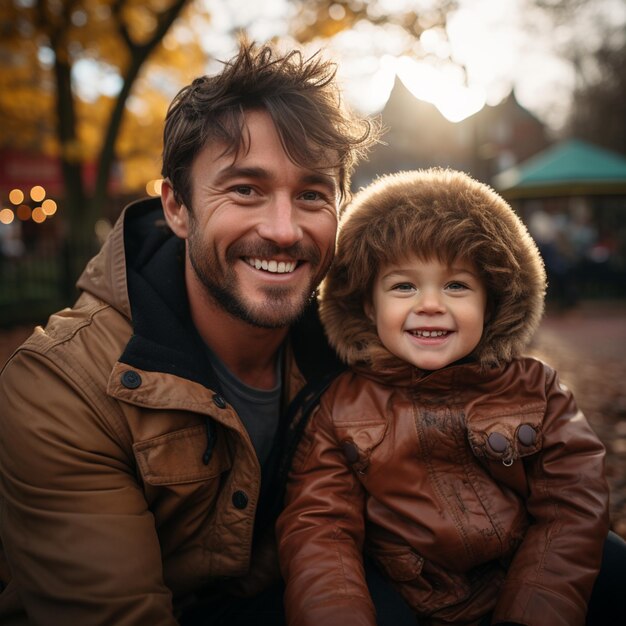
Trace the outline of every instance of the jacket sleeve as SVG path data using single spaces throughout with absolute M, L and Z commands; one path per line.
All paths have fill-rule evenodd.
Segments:
M 552 370 L 546 369 L 546 393 L 547 407 L 542 429 L 542 449 L 526 461 L 529 490 L 527 509 L 533 520 L 512 562 L 494 614 L 493 623 L 512 622 L 528 625 L 581 626 L 585 624 L 587 604 L 601 562 L 603 546 L 608 532 L 608 488 L 604 475 L 604 448 L 578 408 L 570 391 L 560 383 Z
M 122 444 L 125 433 L 118 432 L 104 416 L 106 401 L 96 397 L 105 391 L 90 388 L 77 363 L 73 369 L 61 369 L 44 355 L 22 350 L 7 365 L 0 379 L 0 532 L 13 579 L 8 586 L 17 585 L 21 601 L 32 625 L 79 624 L 83 626 L 175 625 L 170 592 L 163 581 L 160 549 L 153 519 L 136 479 L 129 445 Z
M 362 556 L 364 525 L 364 495 L 362 487 L 348 464 L 334 433 L 328 399 L 324 397 L 320 408 L 312 417 L 294 458 L 287 489 L 286 506 L 277 523 L 281 570 L 286 582 L 285 606 L 288 626 L 375 626 L 376 618 L 365 580 Z

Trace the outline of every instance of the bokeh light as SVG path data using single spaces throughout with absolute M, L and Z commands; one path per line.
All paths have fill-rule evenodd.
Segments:
M 9 199 L 11 203 L 17 206 L 17 205 L 21 204 L 24 200 L 24 193 L 19 189 L 14 189 L 9 192 Z
M 154 197 L 161 195 L 161 190 L 163 181 L 162 179 L 150 180 L 146 185 L 146 192 L 149 196 Z
M 39 202 L 43 201 L 46 195 L 45 189 L 41 186 L 38 185 L 31 188 L 30 195 L 31 199 L 35 202 Z
M 0 223 L 7 225 L 12 223 L 14 221 L 15 217 L 14 213 L 11 209 L 7 208 L 3 208 L 0 212 Z
M 45 221 L 46 219 L 46 215 L 42 208 L 42 207 L 39 206 L 34 209 L 33 210 L 31 216 L 32 220 L 36 223 L 41 223 Z
M 22 221 L 26 221 L 30 219 L 32 211 L 29 206 L 25 204 L 22 204 L 17 208 L 16 213 L 17 217 Z
M 50 199 L 45 199 L 42 204 L 41 207 L 46 216 L 51 216 L 55 214 L 57 210 L 57 204 L 54 200 Z

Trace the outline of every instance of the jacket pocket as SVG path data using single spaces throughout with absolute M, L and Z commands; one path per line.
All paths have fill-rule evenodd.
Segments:
M 509 466 L 516 460 L 537 453 L 542 448 L 542 425 L 544 415 L 543 411 L 532 410 L 485 416 L 473 415 L 467 421 L 468 439 L 474 454 L 478 457 L 502 462 L 505 466 Z
M 374 449 L 378 447 L 382 441 L 387 431 L 387 421 L 380 421 L 365 420 L 357 422 L 343 422 L 335 427 L 340 446 L 346 459 L 355 471 L 362 474 L 367 470 L 370 462 L 370 457 Z
M 133 445 L 135 457 L 143 479 L 147 483 L 154 486 L 163 485 L 172 485 L 197 482 L 215 478 L 231 467 L 231 460 L 225 445 L 216 445 L 208 464 L 204 464 L 202 459 L 207 443 L 205 426 L 202 424 L 138 442 Z
M 376 560 L 381 568 L 392 581 L 403 582 L 414 580 L 421 574 L 424 563 L 424 558 L 420 556 L 412 550 L 399 550 L 394 552 L 385 551 L 374 553 Z
M 471 585 L 466 575 L 449 571 L 436 564 L 425 559 L 409 547 L 393 549 L 375 550 L 370 553 L 383 572 L 391 581 L 395 582 L 405 598 L 416 612 L 421 614 L 430 615 L 450 606 L 455 605 L 471 596 Z

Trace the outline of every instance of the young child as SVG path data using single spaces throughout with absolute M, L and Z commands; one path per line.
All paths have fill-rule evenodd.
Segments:
M 286 612 L 290 626 L 376 625 L 376 618 L 364 578 L 362 555 L 367 554 L 400 592 L 421 625 L 518 623 L 528 626 L 582 626 L 608 529 L 608 489 L 603 473 L 604 449 L 553 370 L 538 360 L 521 356 L 541 320 L 546 285 L 544 267 L 532 238 L 508 204 L 488 187 L 459 172 L 433 169 L 385 176 L 358 194 L 342 219 L 336 260 L 322 290 L 321 315 L 330 341 L 351 369 L 333 382 L 310 421 L 294 459 L 285 508 L 278 522 L 281 564 L 286 583 Z

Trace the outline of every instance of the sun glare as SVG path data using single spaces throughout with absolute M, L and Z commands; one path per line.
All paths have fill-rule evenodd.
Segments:
M 485 104 L 485 94 L 483 89 L 478 87 L 468 87 L 462 84 L 461 78 L 453 72 L 447 73 L 423 61 L 416 61 L 408 57 L 394 57 L 386 55 L 380 59 L 377 70 L 368 73 L 361 71 L 344 80 L 344 87 L 349 100 L 354 103 L 359 110 L 366 113 L 375 113 L 383 109 L 389 97 L 396 75 L 416 98 L 431 103 L 451 122 L 458 122 L 478 112 Z
M 348 100 L 361 112 L 367 114 L 380 112 L 386 104 L 394 84 L 395 74 L 395 58 L 389 55 L 384 55 L 379 59 L 368 57 L 352 62 L 350 67 L 352 71 L 341 76 L 342 88 L 345 92 Z
M 431 103 L 451 122 L 458 122 L 478 112 L 485 104 L 485 93 L 481 88 L 473 87 L 468 87 L 462 84 L 461 80 L 452 74 L 448 74 L 425 62 L 416 61 L 408 57 L 401 57 L 397 59 L 396 68 L 397 75 L 403 83 L 416 98 Z

